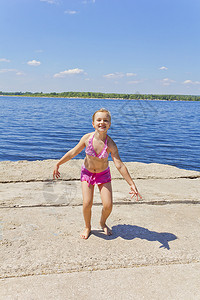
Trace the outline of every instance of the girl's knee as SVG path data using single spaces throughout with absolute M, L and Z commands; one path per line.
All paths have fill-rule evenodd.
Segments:
M 88 209 L 92 207 L 93 201 L 89 201 L 85 200 L 87 201 L 83 201 L 83 208 L 85 209 L 89 208 Z
M 108 210 L 111 211 L 113 206 L 113 203 L 111 202 L 106 202 L 108 203 L 103 203 L 103 208 L 104 210 Z

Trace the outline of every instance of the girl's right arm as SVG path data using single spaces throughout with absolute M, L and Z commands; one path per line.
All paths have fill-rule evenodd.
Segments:
M 53 173 L 53 177 L 55 180 L 55 177 L 58 178 L 60 177 L 60 174 L 58 170 L 60 165 L 61 165 L 73 158 L 81 152 L 85 147 L 85 143 L 88 137 L 88 134 L 87 134 L 83 136 L 77 145 L 66 153 L 58 162 L 55 166 Z

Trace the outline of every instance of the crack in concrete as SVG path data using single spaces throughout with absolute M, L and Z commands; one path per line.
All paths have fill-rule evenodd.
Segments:
M 14 180 L 4 181 L 0 181 L 0 184 L 17 183 L 24 183 L 41 182 L 62 182 L 79 181 L 79 178 L 73 178 L 69 179 L 59 179 L 55 180 L 51 179 L 43 179 L 45 180 L 40 179 L 20 180 Z M 166 178 L 153 176 L 141 177 L 134 177 L 134 180 L 148 180 L 152 179 L 156 180 L 159 179 L 163 180 L 170 179 L 196 179 L 200 178 L 200 175 L 193 175 L 189 176 L 184 176 L 164 177 Z M 120 178 L 111 178 L 114 180 L 123 180 L 125 179 L 118 177 Z
M 142 267 L 159 266 L 179 265 L 187 265 L 191 264 L 198 263 L 200 262 L 200 260 L 196 260 L 184 261 L 181 262 L 177 260 L 176 261 L 172 261 L 168 263 L 167 262 L 163 263 L 162 262 L 158 263 L 150 264 L 136 264 L 125 266 L 110 266 L 106 268 L 102 267 L 94 266 L 95 267 L 89 266 L 88 265 L 85 269 L 84 267 L 81 269 L 71 269 L 66 271 L 50 272 L 43 273 L 45 272 L 43 272 L 35 274 L 26 274 L 17 276 L 11 275 L 10 276 L 8 275 L 4 277 L 0 276 L 0 280 L 2 280 L 14 278 L 23 278 L 32 276 L 38 276 L 55 275 L 62 274 L 77 273 L 84 272 L 99 271 L 110 270 L 125 269 L 129 269 Z
M 112 204 L 121 206 L 126 205 L 156 205 L 158 206 L 178 204 L 191 204 L 196 205 L 200 204 L 200 201 L 192 200 L 177 200 L 169 201 L 165 200 L 157 201 L 141 201 L 136 202 L 126 201 L 126 202 L 122 199 L 123 202 L 115 202 Z M 21 209 L 22 208 L 38 208 L 45 207 L 43 208 L 52 207 L 78 207 L 82 206 L 82 203 L 76 204 L 72 204 L 68 203 L 66 204 L 54 204 L 46 205 L 42 204 L 34 205 L 27 206 L 29 205 L 24 205 L 18 206 L 20 205 L 6 206 L 1 206 L 0 209 L 17 208 Z M 102 203 L 93 203 L 93 206 L 102 206 Z

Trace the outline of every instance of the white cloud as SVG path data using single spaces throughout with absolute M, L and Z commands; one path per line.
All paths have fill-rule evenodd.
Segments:
M 17 72 L 17 70 L 15 69 L 0 69 L 0 73 L 4 73 L 13 72 Z
M 136 76 L 138 74 L 132 73 L 126 73 L 126 76 L 129 77 Z
M 167 78 L 165 78 L 161 80 L 161 83 L 165 86 L 169 86 L 170 84 L 176 82 L 174 80 Z
M 192 85 L 196 84 L 199 85 L 200 83 L 200 81 L 199 81 L 186 80 L 182 83 L 185 84 L 194 84 Z
M 27 64 L 31 66 L 38 66 L 42 63 L 41 62 L 34 60 L 30 61 L 28 61 Z
M 73 10 L 67 10 L 63 13 L 67 14 L 72 15 L 79 13 L 77 11 Z
M 113 79 L 120 78 L 124 77 L 124 74 L 119 72 L 115 72 L 117 73 L 112 73 L 104 75 L 103 77 L 107 78 L 108 79 Z
M 15 75 L 19 76 L 24 75 L 24 73 L 15 69 L 0 69 L 0 73 L 15 73 Z
M 162 70 L 168 70 L 168 68 L 164 66 L 163 66 L 158 69 Z
M 0 58 L 0 62 L 9 62 L 11 61 L 5 58 Z
M 21 76 L 26 75 L 22 72 L 18 71 L 16 73 L 17 76 Z
M 95 3 L 97 1 L 95 0 L 85 0 L 81 2 L 84 4 Z
M 102 76 L 108 79 L 117 79 L 125 77 L 130 77 L 138 75 L 134 73 L 128 73 L 117 72 L 113 73 L 110 73 Z
M 128 84 L 138 84 L 143 82 L 143 80 L 136 80 L 132 81 L 129 81 Z
M 186 80 L 182 83 L 185 84 L 192 84 L 193 83 L 192 80 Z
M 73 69 L 66 70 L 55 74 L 54 73 L 54 78 L 62 78 L 68 75 L 73 75 L 82 74 L 86 74 L 83 69 L 75 68 Z
M 40 2 L 45 2 L 51 4 L 58 4 L 58 1 L 56 0 L 40 0 Z

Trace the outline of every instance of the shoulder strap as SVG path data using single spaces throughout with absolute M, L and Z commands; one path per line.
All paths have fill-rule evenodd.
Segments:
M 107 136 L 106 134 L 105 144 L 107 147 Z
M 94 137 L 94 134 L 93 136 L 89 138 L 88 145 L 91 145 Z

